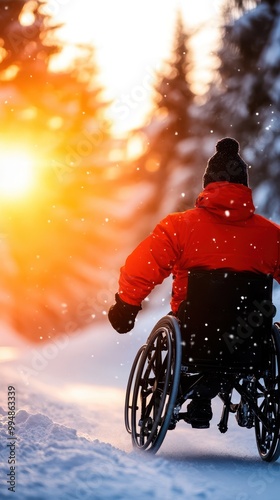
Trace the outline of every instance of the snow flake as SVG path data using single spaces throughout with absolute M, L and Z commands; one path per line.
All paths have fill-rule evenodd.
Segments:
M 225 210 L 225 216 L 228 217 L 230 216 L 230 211 L 229 210 Z

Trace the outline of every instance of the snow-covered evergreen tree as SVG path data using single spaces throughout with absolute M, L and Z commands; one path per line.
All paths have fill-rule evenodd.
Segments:
M 230 18 L 228 9 L 221 47 L 218 56 L 221 63 L 208 96 L 208 102 L 202 110 L 202 116 L 207 118 L 207 127 L 213 130 L 217 138 L 227 135 L 235 137 L 240 141 L 244 156 L 252 167 L 250 174 L 250 184 L 255 192 L 255 201 L 258 206 L 258 210 L 264 214 L 279 219 L 280 215 L 280 209 L 277 201 L 280 188 L 280 172 L 279 168 L 280 150 L 279 134 L 280 116 L 280 100 L 279 96 L 280 74 L 280 3 L 276 0 L 262 0 L 247 10 L 245 2 L 231 2 L 239 5 L 242 10 L 241 14 L 236 18 Z

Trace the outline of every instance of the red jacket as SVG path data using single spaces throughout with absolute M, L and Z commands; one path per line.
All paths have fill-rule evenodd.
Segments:
M 280 284 L 280 226 L 259 215 L 254 214 L 255 208 L 253 204 L 251 190 L 243 185 L 224 182 L 216 182 L 208 185 L 197 198 L 195 208 L 184 212 L 172 213 L 162 220 L 148 237 L 130 254 L 121 270 L 119 285 L 119 293 L 121 298 L 129 304 L 140 305 L 142 301 L 156 285 L 161 283 L 171 272 L 174 276 L 171 305 L 173 312 L 177 312 L 180 302 L 186 298 L 187 286 L 187 271 L 193 268 L 201 267 L 207 269 L 225 268 L 230 270 L 259 272 L 272 275 Z

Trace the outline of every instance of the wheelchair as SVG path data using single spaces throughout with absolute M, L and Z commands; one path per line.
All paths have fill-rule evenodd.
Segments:
M 222 400 L 222 412 L 218 427 L 222 434 L 228 430 L 229 413 L 234 413 L 239 426 L 249 428 L 254 427 L 258 452 L 262 460 L 269 462 L 276 461 L 280 454 L 280 399 L 279 376 L 280 354 L 280 323 L 272 323 L 276 310 L 272 302 L 272 276 L 258 273 L 236 272 L 225 270 L 204 270 L 198 269 L 189 271 L 187 299 L 180 306 L 177 316 L 168 314 L 160 319 L 151 332 L 145 344 L 140 347 L 132 365 L 126 389 L 124 416 L 126 431 L 131 434 L 133 447 L 139 450 L 154 453 L 158 451 L 168 431 L 173 431 L 180 420 L 186 420 L 186 412 L 182 411 L 182 405 L 189 399 L 200 394 L 201 387 L 209 386 L 214 379 L 215 393 Z M 233 403 L 233 394 L 240 396 L 240 403 Z

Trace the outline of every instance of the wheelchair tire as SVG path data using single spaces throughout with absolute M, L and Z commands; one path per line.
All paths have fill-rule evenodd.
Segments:
M 146 343 L 145 345 L 141 346 L 137 353 L 132 366 L 129 377 L 126 391 L 125 404 L 124 417 L 125 421 L 125 425 L 127 432 L 131 434 L 131 420 L 132 400 L 135 387 L 135 378 L 137 374 L 139 364 L 141 356 L 146 347 Z
M 269 430 L 260 419 L 255 416 L 255 432 L 257 445 L 260 457 L 265 461 L 270 462 L 276 461 L 280 455 L 280 387 L 279 383 L 280 357 L 280 327 L 276 324 L 272 327 L 271 344 L 271 350 L 269 363 L 270 367 L 266 374 L 262 378 L 258 380 L 257 395 L 257 404 L 269 423 Z
M 181 341 L 181 334 L 177 319 L 168 315 L 159 320 L 152 331 L 143 350 L 137 355 L 135 363 L 136 372 L 131 408 L 131 417 L 127 427 L 131 430 L 133 446 L 138 449 L 156 453 L 160 447 L 166 435 L 173 412 L 177 396 L 180 379 L 182 350 Z M 132 391 L 130 386 L 128 392 Z

